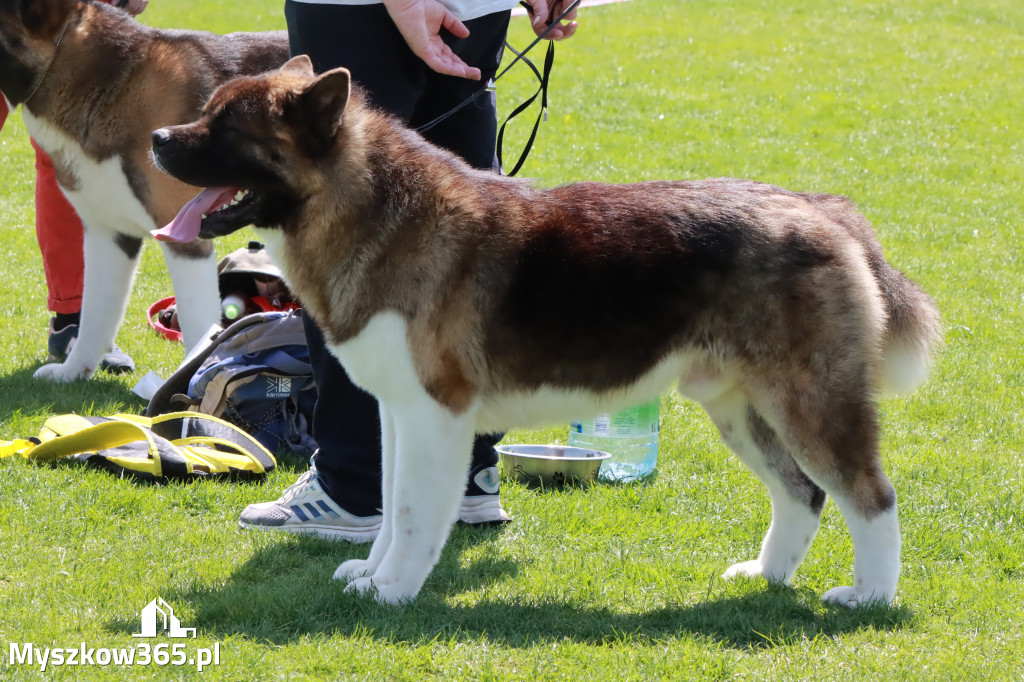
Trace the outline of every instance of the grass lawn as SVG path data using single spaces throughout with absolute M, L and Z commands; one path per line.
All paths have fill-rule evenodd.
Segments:
M 365 556 L 366 547 L 240 531 L 235 520 L 245 504 L 273 499 L 306 468 L 289 458 L 266 482 L 141 485 L 72 465 L 35 466 L 15 459 L 0 462 L 0 679 L 187 679 L 196 675 L 188 665 L 38 668 L 9 664 L 9 644 L 32 642 L 38 647 L 134 647 L 142 607 L 160 595 L 197 634 L 187 648 L 220 646 L 220 663 L 201 673 L 209 679 L 753 679 L 1018 680 L 1024 678 L 1024 352 L 1024 267 L 1020 245 L 1024 207 L 1024 5 L 1018 0 L 637 0 L 582 10 L 579 35 L 557 48 L 549 115 L 523 173 L 549 185 L 579 179 L 621 181 L 730 175 L 851 196 L 875 224 L 890 260 L 936 296 L 946 324 L 946 346 L 929 383 L 913 395 L 883 403 L 885 463 L 900 497 L 905 562 L 896 605 L 851 612 L 823 605 L 819 595 L 852 579 L 852 544 L 836 507 L 827 504 L 819 536 L 790 588 L 718 577 L 733 562 L 754 558 L 770 517 L 767 494 L 726 449 L 699 408 L 665 396 L 659 474 L 652 484 L 541 492 L 504 482 L 502 499 L 516 521 L 501 530 L 457 529 L 419 598 L 401 610 L 346 594 L 329 576 L 340 560 Z M 32 152 L 16 113 L 0 135 L 0 438 L 34 435 L 51 413 L 141 411 L 145 405 L 129 391 L 135 379 L 104 376 L 69 386 L 50 386 L 30 378 L 45 358 L 47 316 L 42 264 L 34 239 Z M 143 372 L 171 373 L 183 352 L 147 328 L 144 308 L 172 292 L 157 248 L 147 247 L 119 341 Z M 281 0 L 158 0 L 142 18 L 153 25 L 231 30 L 283 28 Z M 525 69 L 516 69 L 499 82 L 499 98 L 506 112 L 534 90 Z M 562 426 L 541 432 L 513 432 L 509 441 L 565 440 Z M 528 135 L 532 116 L 515 122 L 505 157 Z M 517 18 L 512 27 L 513 45 L 528 43 L 527 23 Z M 250 238 L 243 232 L 217 244 L 223 254 Z

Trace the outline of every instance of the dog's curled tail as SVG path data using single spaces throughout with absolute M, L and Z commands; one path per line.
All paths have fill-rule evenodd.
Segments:
M 918 285 L 886 262 L 878 275 L 880 287 L 888 316 L 882 356 L 881 381 L 880 389 L 883 395 L 890 396 L 909 393 L 926 379 L 936 354 L 942 343 L 942 330 L 939 312 L 933 299 Z
M 878 284 L 886 314 L 886 327 L 883 339 L 881 375 L 879 389 L 883 396 L 894 396 L 911 392 L 927 378 L 935 357 L 942 344 L 942 326 L 939 312 L 935 302 L 919 285 L 891 266 L 885 258 L 883 250 L 871 225 L 848 198 L 829 195 L 814 195 L 813 201 L 861 243 L 870 268 Z

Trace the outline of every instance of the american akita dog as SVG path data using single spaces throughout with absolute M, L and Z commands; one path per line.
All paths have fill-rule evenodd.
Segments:
M 0 90 L 11 106 L 19 105 L 29 133 L 52 158 L 61 188 L 83 221 L 85 266 L 80 336 L 64 363 L 43 365 L 34 375 L 56 381 L 67 381 L 90 376 L 113 344 L 126 309 L 142 241 L 155 227 L 165 224 L 197 190 L 154 169 L 149 156 L 152 129 L 193 120 L 215 87 L 231 78 L 277 68 L 289 58 L 286 32 L 219 35 L 204 32 L 160 30 L 141 25 L 125 12 L 91 0 L 0 0 Z M 220 318 L 215 258 L 211 245 L 198 242 L 191 244 L 164 244 L 164 253 L 178 305 L 180 323 L 187 348 Z
M 215 237 L 252 223 L 353 380 L 380 400 L 383 451 L 383 526 L 366 560 L 345 561 L 333 575 L 359 592 L 373 589 L 381 602 L 401 602 L 417 595 L 442 550 L 454 519 L 474 433 L 553 423 L 650 400 L 672 385 L 706 409 L 726 442 L 769 488 L 773 519 L 757 558 L 730 567 L 724 576 L 757 576 L 788 583 L 816 533 L 826 494 L 832 496 L 846 518 L 855 546 L 854 585 L 828 590 L 824 599 L 848 606 L 893 599 L 901 566 L 896 494 L 880 466 L 877 394 L 884 388 L 908 390 L 924 379 L 941 335 L 936 305 L 919 287 L 889 265 L 869 224 L 847 199 L 733 179 L 617 185 L 580 183 L 549 189 L 474 169 L 365 103 L 343 68 L 316 77 L 308 59 L 297 56 L 277 72 L 234 80 L 215 91 L 198 121 L 152 133 L 157 166 L 187 183 L 211 187 L 196 198 L 193 213 L 209 213 L 200 221 L 177 220 L 163 231 L 168 238 Z M 215 210 L 240 190 L 246 197 L 235 206 Z

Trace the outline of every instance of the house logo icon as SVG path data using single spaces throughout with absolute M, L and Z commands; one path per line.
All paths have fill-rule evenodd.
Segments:
M 175 638 L 184 638 L 190 636 L 196 638 L 196 628 L 182 628 L 178 618 L 174 616 L 173 609 L 163 598 L 157 597 L 144 607 L 141 612 L 141 632 L 132 636 L 139 638 L 146 638 L 157 637 L 158 625 L 162 624 L 162 630 L 166 631 L 168 637 Z

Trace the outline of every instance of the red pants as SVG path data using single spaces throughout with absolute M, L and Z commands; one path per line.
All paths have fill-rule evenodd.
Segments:
M 50 159 L 32 140 L 36 153 L 36 183 L 35 187 L 36 233 L 42 255 L 48 291 L 47 307 L 51 312 L 72 314 L 80 311 L 83 285 L 84 260 L 83 253 L 83 225 L 57 184 L 54 168 Z M 0 129 L 8 114 L 6 101 L 0 98 Z

